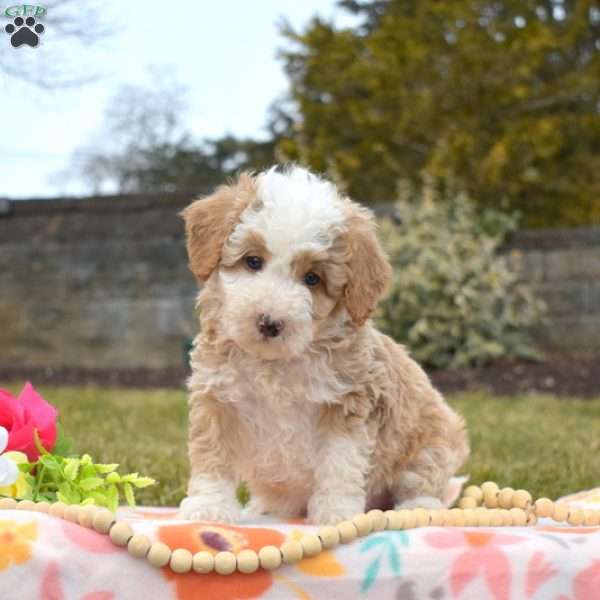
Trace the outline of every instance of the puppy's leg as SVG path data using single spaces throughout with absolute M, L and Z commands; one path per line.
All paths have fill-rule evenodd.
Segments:
M 190 409 L 190 423 L 188 447 L 191 473 L 187 491 L 188 495 L 181 503 L 178 517 L 193 520 L 201 520 L 225 522 L 234 522 L 240 518 L 240 506 L 236 497 L 236 489 L 233 473 L 232 457 L 226 446 L 226 432 L 223 425 L 223 410 L 211 396 L 196 394 L 191 396 Z
M 368 474 L 370 452 L 372 447 L 365 424 L 339 419 L 337 423 L 327 426 L 322 433 L 322 442 L 318 451 L 318 457 L 315 473 L 315 490 L 308 503 L 308 519 L 314 524 L 336 524 L 366 510 L 366 482 Z
M 402 471 L 398 473 L 393 488 L 396 509 L 403 508 L 413 508 L 420 507 L 430 509 L 442 508 L 444 493 L 449 480 L 457 467 L 457 461 L 455 453 L 451 449 L 445 448 L 420 450 L 414 459 Z

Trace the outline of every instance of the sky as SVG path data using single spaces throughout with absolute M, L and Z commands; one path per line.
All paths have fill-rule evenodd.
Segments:
M 62 36 L 48 22 L 39 46 L 13 48 L 3 27 L 11 21 L 3 12 L 13 2 L 0 0 L 0 61 L 21 73 L 35 75 L 55 69 L 70 79 L 90 79 L 87 84 L 45 90 L 0 72 L 0 197 L 21 198 L 84 195 L 91 190 L 68 170 L 76 151 L 101 134 L 105 107 L 113 94 L 123 84 L 152 85 L 152 67 L 169 73 L 188 88 L 188 106 L 184 122 L 186 129 L 199 139 L 231 133 L 240 136 L 264 137 L 268 106 L 288 90 L 282 63 L 276 58 L 277 50 L 285 44 L 277 25 L 284 17 L 298 30 L 316 13 L 339 24 L 348 18 L 337 9 L 334 0 L 180 0 L 173 2 L 150 0 L 103 0 L 97 4 L 101 20 L 113 33 L 96 43 L 90 44 Z

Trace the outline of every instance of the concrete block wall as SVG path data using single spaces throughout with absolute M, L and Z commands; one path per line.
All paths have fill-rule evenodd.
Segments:
M 121 368 L 182 366 L 184 338 L 193 334 L 197 327 L 194 312 L 197 285 L 188 269 L 183 237 L 182 223 L 177 214 L 191 199 L 192 195 L 180 195 L 167 198 L 118 197 L 83 200 L 63 200 L 14 202 L 12 215 L 0 219 L 0 365 L 23 366 L 78 366 L 88 368 Z
M 507 248 L 509 252 L 518 252 L 521 256 L 523 279 L 531 283 L 547 306 L 547 326 L 538 332 L 538 338 L 543 346 L 552 350 L 589 353 L 600 353 L 600 229 L 584 229 L 533 231 L 520 232 L 511 241 Z
M 166 197 L 119 196 L 99 198 L 19 201 L 10 204 L 10 214 L 0 214 L 0 366 L 34 366 L 102 368 L 160 368 L 181 366 L 184 341 L 198 330 L 194 309 L 197 285 L 187 267 L 182 223 L 177 214 L 193 198 L 193 194 L 177 194 Z M 552 349 L 600 353 L 600 229 L 585 230 L 521 232 L 512 239 L 506 251 L 521 254 L 524 279 L 532 282 L 549 307 L 549 326 L 539 332 L 540 342 Z

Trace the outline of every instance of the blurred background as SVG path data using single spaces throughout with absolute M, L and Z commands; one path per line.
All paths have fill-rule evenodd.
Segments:
M 393 290 L 377 315 L 379 326 L 409 347 L 444 390 L 484 387 L 503 394 L 532 390 L 591 397 L 600 391 L 600 185 L 600 3 L 588 0 L 458 0 L 451 2 L 404 0 L 328 0 L 201 3 L 183 0 L 174 5 L 154 1 L 60 0 L 47 3 L 40 46 L 13 48 L 4 27 L 12 18 L 0 16 L 0 80 L 2 117 L 0 155 L 0 383 L 29 377 L 41 382 L 182 388 L 187 369 L 187 351 L 198 326 L 193 307 L 197 287 L 187 268 L 179 212 L 189 201 L 242 170 L 258 170 L 277 162 L 295 161 L 327 175 L 351 196 L 375 209 L 396 274 Z

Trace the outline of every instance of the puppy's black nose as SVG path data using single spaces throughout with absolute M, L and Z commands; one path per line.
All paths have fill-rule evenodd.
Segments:
M 277 337 L 282 331 L 284 327 L 284 322 L 281 320 L 273 320 L 267 315 L 261 314 L 257 320 L 257 324 L 259 331 L 264 337 L 271 338 Z

